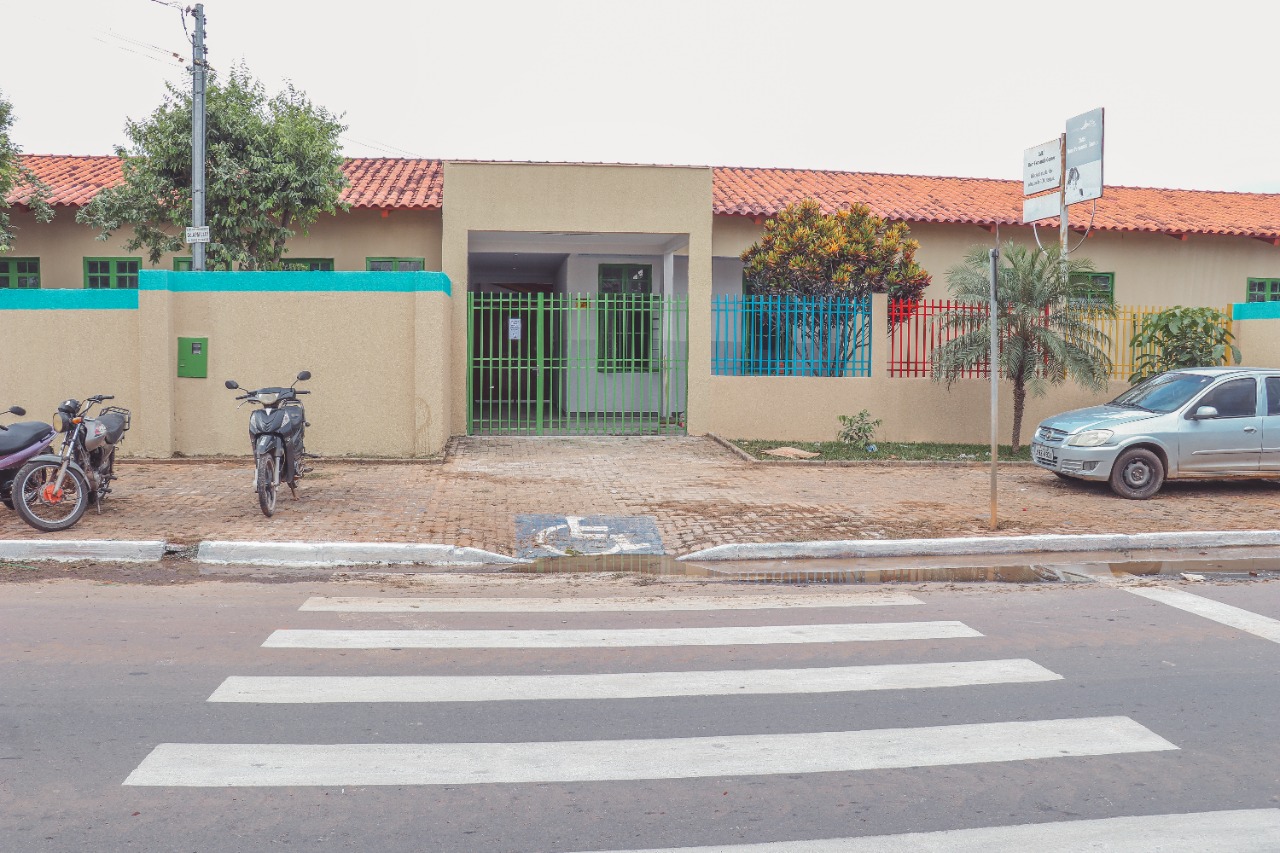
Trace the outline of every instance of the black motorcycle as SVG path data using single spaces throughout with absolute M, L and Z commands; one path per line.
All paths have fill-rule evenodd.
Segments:
M 113 490 L 115 450 L 130 426 L 131 416 L 128 410 L 116 407 L 103 407 L 93 419 L 88 416 L 93 407 L 113 398 L 109 395 L 96 395 L 83 402 L 73 399 L 63 401 L 54 414 L 52 429 L 64 435 L 60 453 L 35 456 L 24 464 L 13 479 L 11 493 L 15 511 L 32 527 L 47 532 L 64 530 L 74 525 L 83 515 L 92 500 L 100 513 L 103 499 Z
M 13 509 L 12 486 L 14 478 L 25 463 L 42 452 L 52 444 L 57 434 L 48 423 L 31 421 L 6 425 L 0 424 L 0 500 L 8 509 Z M 1 414 L 9 414 L 21 417 L 26 415 L 25 410 L 17 406 L 13 406 Z
M 311 393 L 291 387 L 263 387 L 236 397 L 240 401 L 259 404 L 262 408 L 251 412 L 249 430 L 255 461 L 255 487 L 262 512 L 269 517 L 274 514 L 278 487 L 282 481 L 289 486 L 293 497 L 297 498 L 297 482 L 311 469 L 303 461 L 307 456 L 304 446 L 304 429 L 311 424 L 306 423 L 304 409 L 297 396 Z M 226 380 L 225 387 L 232 390 L 241 389 L 236 380 Z M 311 373 L 303 370 L 294 382 L 311 379 Z

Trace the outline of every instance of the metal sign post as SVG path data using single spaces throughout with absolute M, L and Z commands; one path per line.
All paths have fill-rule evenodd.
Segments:
M 999 255 L 999 247 L 990 250 L 990 287 L 989 322 L 990 338 L 991 426 L 990 508 L 990 528 L 994 530 L 998 529 L 997 498 L 998 442 L 998 398 L 999 364 L 997 321 L 997 290 Z

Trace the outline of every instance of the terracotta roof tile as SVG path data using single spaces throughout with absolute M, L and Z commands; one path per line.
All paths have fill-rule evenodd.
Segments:
M 1017 225 L 1021 222 L 1022 185 L 1020 181 L 778 169 L 715 167 L 713 203 L 715 213 L 766 217 L 805 197 L 815 198 L 827 212 L 860 201 L 885 218 L 915 222 Z M 1097 230 L 1162 232 L 1176 234 L 1218 234 L 1280 239 L 1280 195 L 1106 186 L 1092 225 Z M 1072 206 L 1072 227 L 1087 225 L 1092 209 L 1090 202 Z M 1056 218 L 1044 222 L 1056 227 Z
M 343 200 L 358 208 L 386 208 L 439 209 L 442 204 L 443 168 L 439 160 L 380 158 L 347 159 L 343 170 L 350 184 L 343 194 Z M 118 184 L 122 179 L 120 160 L 113 156 L 81 156 L 23 155 L 23 162 L 52 189 L 51 202 L 56 205 L 83 206 L 100 190 Z M 10 196 L 9 203 L 24 203 L 30 194 L 20 189 Z
M 768 216 L 805 197 L 815 198 L 829 211 L 861 201 L 886 218 L 914 222 L 1019 225 L 1022 193 L 1020 181 L 783 169 L 714 167 L 713 211 L 717 214 Z M 1096 209 L 1095 230 L 1164 232 L 1174 234 L 1218 234 L 1280 239 L 1280 195 L 1108 186 Z M 443 166 L 440 160 L 384 158 L 347 159 L 343 169 L 351 185 L 342 196 L 356 208 L 441 209 L 443 202 Z M 97 192 L 122 180 L 119 159 L 112 156 L 24 155 L 24 162 L 53 189 L 53 204 L 81 207 Z M 1074 206 L 1072 226 L 1086 225 L 1092 206 L 1087 203 Z M 10 203 L 24 203 L 28 194 L 19 189 L 9 197 Z

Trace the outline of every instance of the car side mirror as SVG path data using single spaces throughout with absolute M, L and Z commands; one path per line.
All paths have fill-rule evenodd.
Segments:
M 224 384 L 227 389 L 234 390 L 239 389 L 240 386 L 238 384 L 235 380 L 226 380 Z
M 1216 418 L 1220 415 L 1218 411 L 1215 407 L 1209 406 L 1199 406 L 1192 415 L 1192 419 L 1200 420 L 1201 419 L 1211 419 Z
M 9 414 L 12 414 L 16 416 L 26 416 L 26 410 L 19 406 L 12 406 L 7 410 Z
M 310 371 L 304 370 L 297 375 L 297 381 L 302 381 L 309 380 L 312 375 Z

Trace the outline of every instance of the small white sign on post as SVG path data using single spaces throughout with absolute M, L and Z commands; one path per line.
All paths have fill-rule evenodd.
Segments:
M 1060 187 L 1062 179 L 1062 163 L 1060 139 L 1056 139 L 1024 150 L 1023 160 L 1024 164 L 1024 197 Z
M 210 226 L 201 226 L 199 227 L 187 227 L 185 230 L 186 244 L 202 243 L 210 243 Z
M 512 341 L 517 341 L 521 340 L 522 334 L 522 320 L 519 318 L 508 318 L 508 339 Z
M 1027 224 L 1044 219 L 1060 216 L 1060 195 L 1056 191 L 1047 194 L 1030 198 L 1023 198 L 1022 224 Z

